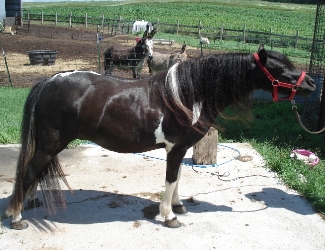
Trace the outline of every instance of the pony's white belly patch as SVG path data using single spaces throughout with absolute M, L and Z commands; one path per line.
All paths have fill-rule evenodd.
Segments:
M 162 118 L 161 116 L 160 121 L 158 128 L 154 131 L 155 138 L 156 136 L 156 144 L 163 143 L 165 143 L 166 147 L 166 151 L 169 152 L 170 152 L 173 147 L 175 144 L 176 143 L 172 143 L 166 140 L 164 133 L 162 129 L 163 116 Z

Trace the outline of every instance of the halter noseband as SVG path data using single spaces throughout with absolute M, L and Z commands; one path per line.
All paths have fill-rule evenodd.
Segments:
M 269 79 L 271 81 L 273 88 L 273 94 L 272 92 L 273 101 L 284 100 L 292 100 L 294 97 L 298 88 L 302 82 L 306 74 L 303 70 L 301 74 L 301 75 L 296 84 L 294 85 L 282 82 L 279 81 L 274 78 L 269 72 L 262 64 L 259 59 L 259 57 L 257 53 L 254 53 L 254 57 L 257 63 L 261 69 Z M 286 97 L 282 98 L 279 98 L 278 95 L 278 86 L 292 89 L 291 94 Z

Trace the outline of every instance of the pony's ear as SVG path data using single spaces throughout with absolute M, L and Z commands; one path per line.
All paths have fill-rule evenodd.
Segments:
M 148 29 L 144 32 L 143 37 L 143 39 L 146 39 L 148 36 Z
M 184 44 L 181 49 L 181 53 L 184 53 L 186 49 L 186 45 Z
M 266 51 L 264 47 L 264 45 L 260 45 L 259 49 L 258 50 L 258 54 L 260 61 L 261 62 L 264 67 L 267 61 L 267 55 Z
M 154 28 L 150 33 L 150 37 L 153 38 L 156 33 L 156 30 Z

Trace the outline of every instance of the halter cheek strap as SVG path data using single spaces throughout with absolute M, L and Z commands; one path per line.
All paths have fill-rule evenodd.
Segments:
M 273 87 L 273 94 L 272 92 L 273 101 L 284 100 L 293 100 L 294 97 L 298 88 L 302 82 L 306 74 L 303 70 L 301 74 L 301 75 L 296 84 L 294 85 L 282 82 L 279 81 L 274 78 L 269 72 L 262 64 L 259 59 L 259 57 L 257 53 L 254 53 L 254 57 L 257 63 L 261 69 L 271 82 Z M 282 98 L 279 98 L 278 95 L 278 89 L 279 85 L 281 87 L 290 88 L 291 90 L 291 94 L 286 97 Z

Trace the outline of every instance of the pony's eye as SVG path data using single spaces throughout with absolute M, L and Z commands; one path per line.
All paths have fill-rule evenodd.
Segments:
M 283 73 L 284 72 L 288 69 L 287 68 L 285 65 L 282 69 Z

